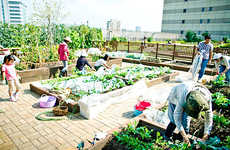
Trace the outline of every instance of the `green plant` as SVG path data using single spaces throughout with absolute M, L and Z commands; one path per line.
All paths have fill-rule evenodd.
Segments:
M 214 115 L 213 118 L 214 122 L 215 122 L 221 126 L 230 126 L 230 120 L 226 118 L 222 115 Z
M 226 95 L 225 97 L 222 93 L 218 92 L 215 92 L 217 93 L 212 94 L 212 99 L 214 103 L 218 106 L 225 108 L 228 108 L 230 105 L 230 101 L 227 97 L 226 99 Z
M 225 84 L 225 75 L 219 75 L 215 80 L 211 81 L 211 84 L 217 87 L 224 86 Z

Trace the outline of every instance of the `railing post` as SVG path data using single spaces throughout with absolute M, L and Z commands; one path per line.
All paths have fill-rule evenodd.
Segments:
M 141 47 L 140 48 L 142 54 L 144 47 L 144 43 L 141 43 Z
M 128 52 L 129 54 L 130 46 L 130 44 L 129 46 L 130 42 L 128 40 Z
M 156 60 L 158 56 L 159 43 L 157 43 L 156 52 Z
M 196 47 L 195 44 L 193 48 L 192 59 L 192 64 L 195 56 Z
M 176 46 L 176 44 L 174 44 L 173 54 L 172 59 L 173 61 L 175 58 Z

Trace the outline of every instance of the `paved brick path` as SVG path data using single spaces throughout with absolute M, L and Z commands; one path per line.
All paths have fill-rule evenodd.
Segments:
M 4 113 L 0 113 L 0 150 L 8 150 L 6 149 L 15 150 L 13 149 L 27 150 L 40 149 L 38 150 L 66 149 L 71 147 L 75 147 L 80 141 L 92 138 L 96 132 L 105 131 L 105 132 L 115 127 L 118 127 L 129 120 L 132 116 L 133 107 L 136 102 L 136 97 L 129 97 L 121 103 L 115 104 L 109 107 L 106 111 L 102 113 L 95 119 L 91 120 L 87 120 L 79 115 L 77 115 L 70 120 L 52 121 L 39 121 L 35 119 L 35 115 L 41 112 L 46 111 L 51 109 L 42 109 L 33 107 L 38 101 L 39 96 L 29 90 L 29 84 L 22 84 L 23 89 L 19 98 L 18 102 L 12 102 L 8 101 L 8 87 L 0 85 L 0 110 L 4 110 Z M 173 86 L 179 83 L 173 82 L 168 82 L 157 85 L 153 87 L 146 92 L 150 93 L 155 90 L 159 91 L 160 88 L 165 91 L 165 87 L 171 88 Z M 182 78 L 187 78 L 187 73 L 181 73 Z M 166 95 L 169 93 L 165 93 Z

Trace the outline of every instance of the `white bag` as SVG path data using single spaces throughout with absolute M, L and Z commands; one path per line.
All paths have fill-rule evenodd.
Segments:
M 197 74 L 201 67 L 201 65 L 203 57 L 202 55 L 196 55 L 194 59 L 193 63 L 189 71 L 190 72 L 192 73 L 192 80 L 195 80 Z

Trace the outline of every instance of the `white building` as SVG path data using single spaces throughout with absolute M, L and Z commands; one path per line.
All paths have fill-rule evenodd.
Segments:
M 24 24 L 26 21 L 26 7 L 25 2 L 24 4 L 22 0 L 0 0 L 0 10 L 1 14 L 0 16 L 0 20 L 2 23 L 17 24 Z
M 181 34 L 183 36 L 185 36 L 186 32 L 190 30 L 194 32 L 198 35 L 202 35 L 202 33 L 206 32 L 210 33 L 212 38 L 218 40 L 222 40 L 223 37 L 227 37 L 230 38 L 230 0 L 164 0 L 164 4 L 162 24 L 162 32 Z

